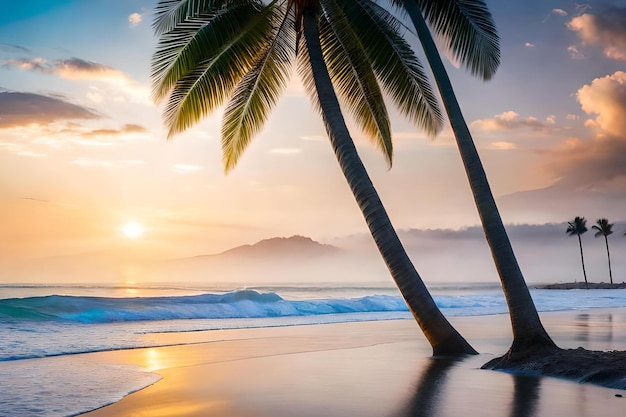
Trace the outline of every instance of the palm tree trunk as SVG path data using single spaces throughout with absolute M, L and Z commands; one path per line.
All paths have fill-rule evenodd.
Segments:
M 581 260 L 583 272 L 585 283 L 588 289 L 588 284 L 585 267 L 583 251 L 582 244 L 582 242 L 580 234 L 578 234 L 579 246 L 580 250 Z
M 511 351 L 523 350 L 529 346 L 556 346 L 543 327 L 513 251 L 494 199 L 479 156 L 455 95 L 450 81 L 429 29 L 415 0 L 407 0 L 404 5 L 414 24 L 434 76 L 453 130 L 487 240 L 498 272 L 509 309 L 514 339 Z
M 611 284 L 613 284 L 612 274 L 611 263 L 609 248 L 608 241 L 608 237 L 609 236 L 605 235 L 605 239 L 607 254 L 609 271 L 610 281 Z
M 434 355 L 450 355 L 475 354 L 476 352 L 448 321 L 440 311 L 406 253 L 394 229 L 378 195 L 361 161 L 346 125 L 323 57 L 319 39 L 316 11 L 306 7 L 303 17 L 303 30 L 315 84 L 326 128 L 334 151 L 349 186 L 355 197 L 380 252 L 392 276 L 415 318 L 432 347 Z

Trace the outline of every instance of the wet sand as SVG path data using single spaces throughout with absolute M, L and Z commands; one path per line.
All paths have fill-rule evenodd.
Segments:
M 163 343 L 187 343 L 175 346 L 87 354 L 102 363 L 134 364 L 162 376 L 161 380 L 149 387 L 129 395 L 117 403 L 83 415 L 91 417 L 124 416 L 160 417 L 173 416 L 274 417 L 341 417 L 492 416 L 538 417 L 623 416 L 626 409 L 626 391 L 617 390 L 552 378 L 516 375 L 479 369 L 482 364 L 507 350 L 511 340 L 508 315 L 452 318 L 452 322 L 481 354 L 458 361 L 430 359 L 431 351 L 415 322 L 407 320 L 168 334 L 159 335 Z M 566 348 L 582 347 L 599 350 L 626 350 L 626 309 L 614 309 L 541 314 L 544 324 L 559 346 Z

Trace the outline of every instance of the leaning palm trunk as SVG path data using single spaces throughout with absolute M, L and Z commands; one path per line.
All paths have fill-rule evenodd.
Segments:
M 336 157 L 363 214 L 379 250 L 394 280 L 399 288 L 411 311 L 432 347 L 434 355 L 448 355 L 475 354 L 476 352 L 448 321 L 439 310 L 402 246 L 373 185 L 359 157 L 344 120 L 322 53 L 315 11 L 311 9 L 305 9 L 303 19 L 304 38 L 309 56 L 313 78 L 326 128 Z
M 404 4 L 416 30 L 435 78 L 445 108 L 453 130 L 488 243 L 500 278 L 510 313 L 514 338 L 511 352 L 519 351 L 531 346 L 555 346 L 542 324 L 533 301 L 514 254 L 494 199 L 479 156 L 453 90 L 451 83 L 425 20 L 416 1 L 408 0 Z

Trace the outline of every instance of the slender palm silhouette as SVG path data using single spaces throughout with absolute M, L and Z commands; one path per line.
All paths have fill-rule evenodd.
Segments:
M 456 60 L 469 69 L 471 73 L 487 80 L 493 76 L 499 65 L 500 59 L 499 38 L 491 15 L 484 0 L 392 0 L 393 4 L 402 8 L 407 12 L 414 25 L 419 39 L 432 71 L 453 130 L 482 224 L 500 279 L 509 309 L 514 339 L 509 353 L 525 352 L 529 346 L 551 348 L 556 346 L 543 327 L 511 245 L 478 153 L 428 25 L 441 38 Z
M 591 227 L 597 231 L 594 236 L 597 238 L 604 235 L 607 254 L 608 264 L 609 271 L 610 283 L 613 284 L 612 272 L 611 267 L 611 261 L 608 240 L 608 236 L 613 233 L 612 228 L 614 224 L 610 223 L 607 218 L 602 218 L 597 220 L 596 224 Z
M 580 250 L 581 259 L 582 267 L 585 283 L 588 287 L 588 284 L 585 267 L 581 235 L 587 232 L 586 221 L 585 217 L 580 217 L 576 216 L 574 220 L 568 223 L 568 227 L 566 233 L 570 236 L 576 235 L 578 238 Z
M 159 42 L 151 64 L 155 101 L 167 100 L 164 116 L 170 137 L 190 127 L 227 102 L 222 124 L 223 159 L 226 172 L 232 169 L 253 137 L 262 127 L 285 87 L 291 66 L 296 62 L 304 87 L 322 118 L 338 162 L 384 260 L 415 318 L 432 346 L 434 355 L 456 355 L 477 353 L 442 314 L 403 248 L 375 189 L 359 157 L 345 122 L 337 95 L 341 96 L 356 122 L 383 152 L 390 165 L 392 157 L 391 129 L 381 89 L 387 92 L 402 113 L 419 126 L 434 135 L 441 125 L 441 116 L 427 79 L 415 55 L 400 33 L 401 24 L 393 15 L 370 0 L 276 0 L 268 2 L 259 0 L 161 0 L 157 5 L 154 26 Z

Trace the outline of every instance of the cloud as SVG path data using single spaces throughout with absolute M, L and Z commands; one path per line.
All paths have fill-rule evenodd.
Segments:
M 568 16 L 568 14 L 565 10 L 558 8 L 554 8 L 556 9 L 552 9 L 550 13 L 543 19 L 542 23 L 543 23 L 547 22 L 550 17 L 554 15 L 563 17 Z
M 490 149 L 499 150 L 513 150 L 518 148 L 519 147 L 515 144 L 511 142 L 504 141 L 500 141 L 498 142 L 492 142 L 489 147 Z
M 319 135 L 317 136 L 301 136 L 300 139 L 307 141 L 326 141 L 328 140 L 327 137 Z
M 189 174 L 198 172 L 203 170 L 205 169 L 201 166 L 186 164 L 176 164 L 171 167 L 171 171 L 178 174 Z
M 288 155 L 292 155 L 297 154 L 302 152 L 302 149 L 296 148 L 276 148 L 269 150 L 270 155 L 271 154 Z
M 145 164 L 145 162 L 140 160 L 119 160 L 113 161 L 103 160 L 99 160 L 83 157 L 79 157 L 70 163 L 84 167 L 92 167 L 109 168 L 115 166 L 125 166 L 127 167 L 140 166 Z
M 620 7 L 609 5 L 605 5 L 598 11 L 593 14 L 587 13 L 575 17 L 567 23 L 567 27 L 576 33 L 581 40 L 583 45 L 599 45 L 603 50 L 604 55 L 611 59 L 620 60 L 626 60 L 626 7 Z
M 534 48 L 536 45 L 532 43 L 528 42 L 527 42 L 523 45 L 527 48 Z
M 81 132 L 80 135 L 85 138 L 89 138 L 103 136 L 115 136 L 125 134 L 139 133 L 143 133 L 147 132 L 147 129 L 141 126 L 134 124 L 125 124 L 122 128 L 118 129 L 97 129 L 84 132 Z
M 13 52 L 14 52 L 29 54 L 33 52 L 29 49 L 19 45 L 4 43 L 0 43 L 0 51 Z
M 135 13 L 137 12 L 130 14 L 128 17 L 129 26 L 132 27 L 134 27 L 138 25 L 142 22 L 142 15 L 139 13 Z
M 563 177 L 570 183 L 581 185 L 597 185 L 601 183 L 611 183 L 620 184 L 619 178 L 626 179 L 626 117 L 626 72 L 618 71 L 613 74 L 594 79 L 591 84 L 585 85 L 579 89 L 576 96 L 584 112 L 596 117 L 588 120 L 584 124 L 595 132 L 590 137 L 584 140 L 580 138 L 569 138 L 551 149 L 543 152 L 551 156 L 551 161 L 548 168 L 558 177 Z
M 613 136 L 626 138 L 626 72 L 618 71 L 613 74 L 600 78 L 594 79 L 590 85 L 586 85 L 579 89 L 576 96 L 578 101 L 581 105 L 583 111 L 588 114 L 596 116 L 591 126 L 596 126 L 604 132 Z
M 89 109 L 68 102 L 60 98 L 53 97 L 32 93 L 27 93 L 7 91 L 0 91 L 0 129 L 9 128 L 34 124 L 44 125 L 61 120 L 82 119 L 97 119 L 102 117 Z
M 601 140 L 595 139 L 587 141 L 571 138 L 558 146 L 546 152 L 552 158 L 548 168 L 555 176 L 564 178 L 565 183 L 579 186 L 592 185 L 612 181 L 619 177 L 626 177 L 626 142 L 624 138 L 608 137 Z
M 574 45 L 570 45 L 567 49 L 569 55 L 571 59 L 584 59 L 585 55 L 581 52 L 579 51 L 578 47 Z
M 62 78 L 72 80 L 88 80 L 103 81 L 113 83 L 125 83 L 129 81 L 129 77 L 122 72 L 112 67 L 102 64 L 84 60 L 77 58 L 72 58 L 50 62 L 43 58 L 37 58 L 29 59 L 11 59 L 4 61 L 3 66 L 35 71 L 55 75 Z
M 16 152 L 17 155 L 27 157 L 38 158 L 47 157 L 48 155 L 44 153 L 40 153 L 32 151 L 22 150 L 24 151 L 20 151 Z
M 531 116 L 522 119 L 519 114 L 513 111 L 506 111 L 491 118 L 478 120 L 471 123 L 471 126 L 486 131 L 503 131 L 524 128 L 530 128 L 537 131 L 546 132 L 550 132 L 560 128 L 556 126 L 556 118 L 553 114 L 549 116 L 543 121 Z

